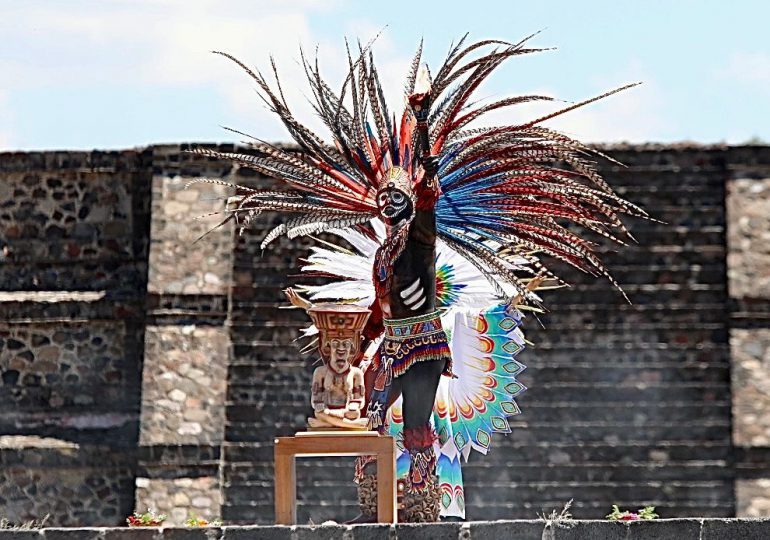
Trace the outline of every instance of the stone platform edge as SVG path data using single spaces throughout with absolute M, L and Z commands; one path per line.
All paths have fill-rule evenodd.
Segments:
M 633 540 L 637 539 L 676 540 L 770 540 L 770 519 L 752 519 L 688 518 L 629 522 L 614 522 L 599 520 L 574 520 L 551 523 L 540 520 L 527 520 L 460 522 L 432 524 L 361 525 L 233 526 L 198 528 L 133 528 L 123 527 L 47 528 L 34 530 L 12 529 L 0 529 L 0 540 L 315 540 L 445 540 Z

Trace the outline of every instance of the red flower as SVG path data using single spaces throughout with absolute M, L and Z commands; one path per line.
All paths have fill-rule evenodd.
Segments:
M 132 515 L 127 517 L 126 521 L 129 527 L 161 527 L 166 518 L 166 515 L 157 515 L 153 512 L 149 511 L 143 514 L 136 512 Z

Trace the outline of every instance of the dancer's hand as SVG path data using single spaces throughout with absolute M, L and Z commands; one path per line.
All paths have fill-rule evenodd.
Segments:
M 424 169 L 427 177 L 431 178 L 436 176 L 438 172 L 439 164 L 439 156 L 431 155 L 421 158 L 420 162 Z
M 536 289 L 547 279 L 545 275 L 539 274 L 530 280 L 526 287 L 526 291 L 530 292 Z M 511 312 L 515 310 L 517 305 L 522 301 L 524 294 L 518 294 L 510 298 L 506 306 L 506 311 Z
M 294 306 L 302 309 L 306 311 L 314 306 L 310 301 L 309 301 L 301 297 L 293 288 L 289 287 L 283 291 L 290 303 Z

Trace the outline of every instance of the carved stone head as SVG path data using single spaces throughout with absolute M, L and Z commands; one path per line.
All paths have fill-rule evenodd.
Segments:
M 371 312 L 366 308 L 348 304 L 318 304 L 309 309 L 308 313 L 319 331 L 319 352 L 324 362 L 333 370 L 339 372 L 345 371 L 348 363 L 355 365 L 361 356 L 361 335 Z
M 329 343 L 330 352 L 328 364 L 329 368 L 338 373 L 342 373 L 346 371 L 355 359 L 357 352 L 353 338 L 332 338 Z

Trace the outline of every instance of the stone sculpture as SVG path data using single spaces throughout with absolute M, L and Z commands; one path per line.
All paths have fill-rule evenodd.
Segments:
M 369 310 L 355 305 L 330 303 L 314 305 L 301 298 L 293 289 L 287 289 L 286 294 L 293 305 L 305 309 L 318 331 L 318 348 L 323 364 L 315 369 L 312 382 L 311 403 L 315 415 L 308 418 L 308 426 L 311 430 L 334 429 L 367 430 L 369 420 L 362 414 L 365 401 L 364 390 L 364 371 L 355 365 L 361 358 L 361 334 L 370 314 Z

